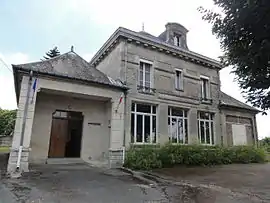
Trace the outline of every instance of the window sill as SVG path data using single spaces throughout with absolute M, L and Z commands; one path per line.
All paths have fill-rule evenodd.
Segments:
M 214 100 L 210 99 L 201 98 L 200 101 L 201 99 L 201 103 L 206 104 L 212 104 L 214 102 L 212 101 Z
M 156 91 L 156 89 L 152 88 L 147 88 L 143 86 L 137 86 L 137 88 L 138 92 L 143 94 L 154 95 Z
M 184 92 L 184 89 L 176 88 L 174 89 L 177 91 Z

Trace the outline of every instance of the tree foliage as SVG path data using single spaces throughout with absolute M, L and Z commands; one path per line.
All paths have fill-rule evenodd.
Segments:
M 203 19 L 212 24 L 212 32 L 220 41 L 224 54 L 222 57 L 222 61 L 225 66 L 232 66 L 238 82 L 247 101 L 251 102 L 255 107 L 259 107 L 264 110 L 270 109 L 270 29 L 270 0 L 213 0 L 215 6 L 221 9 L 221 12 L 217 12 L 200 7 L 199 10 L 203 15 Z
M 57 47 L 54 47 L 54 48 L 48 51 L 44 57 L 46 59 L 54 58 L 55 57 L 60 55 L 60 52 Z
M 0 108 L 0 135 L 11 135 L 14 129 L 16 117 L 16 110 L 4 110 Z

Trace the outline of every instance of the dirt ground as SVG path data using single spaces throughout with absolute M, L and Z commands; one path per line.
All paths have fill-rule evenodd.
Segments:
M 211 188 L 215 191 L 224 191 L 232 194 L 236 194 L 246 196 L 252 199 L 263 202 L 270 202 L 270 164 L 248 164 L 246 165 L 241 164 L 237 165 L 230 165 L 210 167 L 178 167 L 163 169 L 155 170 L 154 174 L 158 175 L 164 178 L 169 179 L 176 182 L 184 182 L 189 183 L 196 186 L 200 185 L 206 188 Z

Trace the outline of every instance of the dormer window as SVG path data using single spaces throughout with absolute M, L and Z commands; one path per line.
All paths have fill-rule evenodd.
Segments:
M 182 46 L 181 41 L 182 43 L 181 39 L 181 35 L 176 35 L 175 33 L 174 38 L 174 45 L 180 47 Z

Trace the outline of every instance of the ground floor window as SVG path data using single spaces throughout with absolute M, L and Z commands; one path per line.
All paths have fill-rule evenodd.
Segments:
M 209 112 L 198 112 L 198 137 L 201 144 L 213 145 L 214 143 L 214 114 Z
M 157 133 L 157 129 L 156 125 L 157 121 L 156 116 L 156 106 L 147 104 L 132 103 L 131 116 L 131 139 L 132 143 L 156 143 L 157 141 L 157 136 L 156 138 Z
M 188 144 L 188 116 L 187 118 L 188 111 L 183 109 L 171 108 L 169 108 L 168 111 L 168 124 L 169 140 L 171 143 L 175 143 Z

